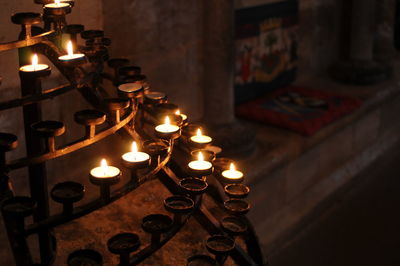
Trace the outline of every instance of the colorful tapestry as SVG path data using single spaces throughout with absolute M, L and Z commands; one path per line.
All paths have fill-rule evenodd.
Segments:
M 275 91 L 257 99 L 237 106 L 236 111 L 238 117 L 261 122 L 289 129 L 306 136 L 310 136 L 316 133 L 320 129 L 341 117 L 350 113 L 357 109 L 362 104 L 361 100 L 354 98 L 341 96 L 335 94 L 306 88 L 294 87 L 287 87 Z
M 235 74 L 235 93 L 236 102 L 239 103 L 253 99 L 269 90 L 289 85 L 294 80 L 297 60 L 297 22 L 298 14 L 297 1 L 291 0 L 278 3 L 265 5 L 246 9 L 238 10 L 236 14 L 236 51 Z

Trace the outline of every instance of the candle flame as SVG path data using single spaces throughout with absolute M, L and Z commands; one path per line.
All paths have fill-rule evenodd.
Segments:
M 70 40 L 67 44 L 67 51 L 69 56 L 72 57 L 74 53 L 73 52 L 73 46 L 71 41 Z
M 170 125 L 170 120 L 169 116 L 166 116 L 165 120 L 165 124 L 168 125 Z
M 202 132 L 200 128 L 198 128 L 197 132 L 197 136 L 200 137 L 202 136 Z
M 60 4 L 60 0 L 55 0 L 55 3 L 58 7 Z
M 106 159 L 102 159 L 101 162 L 101 167 L 104 174 L 105 175 L 106 175 L 108 166 Z
M 133 153 L 137 153 L 138 151 L 137 143 L 134 141 L 133 141 L 131 146 L 131 150 Z
M 231 172 L 236 171 L 236 169 L 234 163 L 231 163 L 230 166 L 230 171 L 233 171 Z
M 179 108 L 175 113 L 176 115 L 180 115 L 181 114 Z
M 198 157 L 198 161 L 204 161 L 204 157 L 202 153 L 203 152 L 199 152 Z
M 38 58 L 37 54 L 34 54 L 32 57 L 32 64 L 34 67 L 38 65 Z

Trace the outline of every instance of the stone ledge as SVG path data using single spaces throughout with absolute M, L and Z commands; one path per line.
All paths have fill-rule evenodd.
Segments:
M 255 226 L 267 254 L 276 250 L 303 224 L 307 221 L 312 213 L 317 211 L 328 198 L 349 182 L 356 174 L 382 154 L 392 145 L 400 139 L 397 133 L 400 129 L 400 122 L 396 123 L 396 117 L 400 110 L 400 85 L 395 81 L 389 81 L 374 87 L 357 87 L 335 84 L 333 81 L 321 80 L 310 80 L 308 87 L 322 87 L 327 90 L 339 91 L 345 94 L 361 97 L 365 101 L 362 107 L 354 113 L 335 122 L 323 129 L 312 137 L 306 138 L 286 130 L 266 126 L 251 124 L 257 131 L 258 150 L 246 160 L 239 162 L 247 174 L 247 182 L 252 188 L 250 200 L 254 207 L 249 216 Z
M 339 92 L 344 95 L 359 97 L 364 100 L 363 105 L 353 113 L 338 120 L 322 129 L 313 136 L 308 138 L 287 130 L 260 124 L 245 122 L 249 127 L 253 127 L 257 133 L 257 145 L 258 149 L 252 155 L 241 162 L 248 176 L 247 181 L 249 185 L 254 185 L 278 167 L 284 165 L 298 157 L 324 141 L 344 128 L 360 120 L 368 113 L 384 103 L 400 94 L 400 84 L 396 81 L 388 81 L 379 85 L 368 87 L 358 87 L 339 84 L 327 79 L 320 79 L 299 83 L 302 85 L 312 88 L 325 88 L 323 90 Z

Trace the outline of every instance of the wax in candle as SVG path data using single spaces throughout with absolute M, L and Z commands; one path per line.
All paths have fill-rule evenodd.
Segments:
M 107 165 L 107 161 L 104 159 L 102 159 L 100 167 L 93 168 L 90 173 L 93 177 L 100 178 L 106 178 L 115 177 L 119 175 L 120 174 L 120 170 L 116 167 L 110 166 Z
M 128 162 L 142 162 L 150 159 L 150 157 L 147 153 L 141 152 L 139 152 L 137 146 L 136 142 L 132 142 L 132 145 L 131 152 L 126 153 L 122 155 L 123 160 L 127 161 Z
M 167 116 L 165 120 L 165 124 L 158 125 L 155 129 L 156 129 L 156 131 L 163 133 L 172 133 L 177 132 L 180 128 L 178 126 L 170 124 L 170 120 L 168 116 Z
M 241 179 L 243 177 L 243 173 L 240 171 L 236 170 L 234 165 L 232 162 L 230 165 L 230 169 L 228 170 L 223 171 L 222 174 L 225 178 L 232 179 Z
M 73 46 L 71 41 L 70 40 L 67 44 L 67 50 L 68 54 L 63 56 L 61 56 L 60 55 L 59 60 L 63 61 L 67 61 L 69 60 L 81 58 L 85 56 L 84 54 L 74 54 L 73 50 Z
M 50 4 L 46 4 L 45 7 L 46 8 L 64 8 L 70 6 L 68 3 L 60 3 L 60 0 L 55 0 L 55 2 Z
M 166 97 L 165 93 L 161 92 L 150 92 L 146 94 L 146 97 L 150 99 L 157 100 L 158 100 L 162 99 Z
M 202 144 L 210 143 L 212 140 L 212 138 L 208 136 L 202 135 L 201 129 L 199 128 L 196 135 L 191 137 L 191 141 Z
M 206 170 L 212 168 L 212 164 L 210 162 L 206 161 L 204 161 L 204 157 L 202 153 L 200 152 L 199 151 L 198 160 L 194 161 L 191 161 L 188 165 L 191 169 L 198 170 Z
M 131 93 L 129 92 L 133 92 L 141 90 L 144 87 L 141 84 L 137 83 L 127 83 L 119 85 L 118 89 L 121 91 Z
M 185 121 L 187 119 L 187 115 L 183 114 L 180 113 L 180 110 L 177 110 L 175 114 L 176 114 L 181 116 L 183 121 Z
M 32 72 L 44 70 L 48 68 L 48 65 L 44 64 L 38 64 L 38 58 L 37 54 L 34 54 L 32 57 L 32 64 L 30 65 L 21 66 L 20 71 L 27 72 Z

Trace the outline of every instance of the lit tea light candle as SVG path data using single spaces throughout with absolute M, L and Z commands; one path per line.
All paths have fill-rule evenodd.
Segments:
M 99 167 L 93 168 L 90 172 L 90 181 L 91 183 L 100 187 L 100 196 L 102 200 L 108 201 L 110 198 L 111 193 L 110 188 L 110 186 L 115 184 L 119 182 L 120 181 L 121 171 L 116 167 L 107 165 L 107 161 L 103 158 Z
M 93 168 L 90 172 L 91 176 L 96 178 L 103 179 L 114 178 L 120 175 L 121 172 L 120 171 L 117 167 L 112 166 L 108 166 L 107 161 L 104 159 L 101 160 L 101 164 L 99 167 Z
M 58 9 L 63 8 L 70 7 L 70 4 L 66 3 L 61 3 L 61 1 L 59 0 L 55 0 L 55 2 L 53 3 L 47 4 L 46 3 L 45 8 L 54 9 Z
M 174 133 L 179 131 L 180 129 L 180 127 L 175 125 L 172 125 L 170 122 L 170 118 L 167 116 L 166 115 L 165 122 L 166 123 L 157 126 L 155 129 L 157 132 L 164 133 Z
M 212 163 L 207 161 L 204 161 L 204 157 L 201 151 L 200 153 L 199 151 L 198 155 L 198 159 L 195 161 L 191 161 L 188 165 L 190 169 L 197 171 L 207 171 L 211 169 L 212 169 Z
M 208 136 L 202 134 L 202 132 L 200 128 L 198 128 L 195 136 L 190 137 L 190 141 L 193 143 L 202 145 L 206 145 L 212 142 L 212 138 Z
M 124 154 L 123 154 L 122 158 L 125 162 L 132 163 L 142 163 L 147 161 L 151 159 L 150 158 L 149 154 L 143 152 L 139 152 L 138 149 L 136 141 L 132 142 L 131 150 L 132 151 Z
M 243 176 L 244 176 L 242 172 L 237 170 L 236 169 L 234 163 L 231 163 L 230 165 L 230 169 L 222 172 L 222 176 L 231 182 L 240 182 L 243 180 Z
M 166 116 L 165 121 L 165 123 L 157 126 L 155 128 L 155 132 L 158 137 L 162 139 L 170 140 L 171 141 L 180 137 L 181 132 L 181 128 L 180 127 L 176 125 L 172 125 L 168 116 Z
M 31 61 L 31 65 L 25 65 L 20 68 L 20 71 L 25 72 L 36 72 L 48 69 L 49 67 L 48 65 L 44 64 L 38 64 L 38 58 L 37 54 L 34 54 L 32 57 Z
M 74 54 L 73 47 L 73 45 L 71 41 L 70 40 L 67 44 L 67 55 L 61 56 L 58 59 L 61 61 L 68 61 L 80 59 L 82 59 L 86 56 L 83 54 Z
M 182 114 L 181 114 L 180 110 L 178 110 L 174 113 L 177 115 L 180 115 L 181 116 L 184 123 L 186 122 L 188 117 L 186 116 L 188 115 Z

